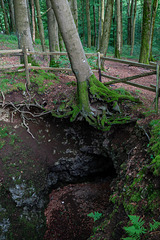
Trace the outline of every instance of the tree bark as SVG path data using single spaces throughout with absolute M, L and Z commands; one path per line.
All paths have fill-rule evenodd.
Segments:
M 35 31 L 36 33 L 35 28 L 35 13 L 34 0 L 31 0 L 31 4 L 32 16 L 32 38 L 34 44 L 35 42 Z
M 106 56 L 107 51 L 109 42 L 110 34 L 111 27 L 112 21 L 113 11 L 113 7 L 114 1 L 112 0 L 108 0 L 107 2 L 105 14 L 104 24 L 103 33 L 101 40 L 100 47 L 100 52 L 104 54 Z
M 87 79 L 89 79 L 93 74 L 87 61 L 77 30 L 75 26 L 74 20 L 72 16 L 68 1 L 66 0 L 51 0 L 52 6 L 62 35 L 71 64 L 72 70 L 74 73 L 76 77 L 78 85 L 78 91 L 79 103 L 81 104 L 80 108 L 81 108 L 83 112 L 90 112 L 89 101 L 87 87 Z M 81 91 L 81 89 L 85 90 L 87 91 Z
M 60 51 L 59 44 L 58 27 L 57 21 L 53 10 L 52 7 L 51 2 L 50 0 L 46 0 L 47 9 L 51 9 L 47 12 L 48 22 L 48 28 L 49 42 L 49 46 L 50 52 L 57 52 L 55 51 L 59 52 Z M 55 61 L 56 63 L 57 58 L 56 56 L 50 56 L 50 67 L 55 66 Z
M 15 20 L 14 8 L 13 4 L 13 0 L 9 0 L 10 11 L 11 21 L 12 26 L 12 30 L 15 34 L 16 31 Z
M 4 1 L 2 0 L 1 0 L 1 4 L 3 12 L 4 19 L 5 27 L 5 34 L 9 35 L 9 27 L 7 19 L 7 17 L 5 9 Z
M 120 95 L 115 91 L 109 89 L 105 87 L 103 83 L 99 82 L 93 73 L 88 63 L 79 37 L 69 5 L 68 0 L 51 0 L 52 5 L 63 38 L 70 61 L 72 69 L 75 75 L 77 80 L 78 100 L 78 104 L 71 107 L 74 109 L 68 114 L 72 114 L 71 120 L 75 119 L 80 111 L 82 115 L 91 125 L 108 130 L 112 124 L 121 123 L 121 119 L 124 124 L 124 118 L 118 118 L 118 120 L 111 115 L 110 121 L 106 116 L 107 110 L 106 103 L 117 101 L 120 99 L 134 100 L 134 98 L 127 95 Z M 105 106 L 100 114 L 96 109 L 90 106 L 89 96 L 95 99 L 99 99 L 101 103 L 104 101 Z
M 76 25 L 77 30 L 78 28 L 78 15 L 77 4 L 77 0 L 68 0 L 72 14 Z
M 45 51 L 46 47 L 45 46 L 45 40 L 44 33 L 43 22 L 42 21 L 40 7 L 39 0 L 35 0 L 35 4 L 37 12 L 38 25 L 39 29 L 40 38 L 42 47 L 42 51 L 46 52 Z
M 86 10 L 87 24 L 87 31 L 88 41 L 88 45 L 87 43 L 88 48 L 91 48 L 91 29 L 90 14 L 90 0 L 86 0 Z
M 144 0 L 143 11 L 143 23 L 142 30 L 141 45 L 141 49 L 140 53 L 139 62 L 142 63 L 148 64 L 149 62 L 149 45 L 150 37 L 151 21 L 151 8 L 152 0 Z
M 134 9 L 134 13 L 132 25 L 131 38 L 131 54 L 130 54 L 132 57 L 134 48 L 135 34 L 135 27 L 136 19 L 137 5 L 137 0 L 135 0 Z
M 117 22 L 116 35 L 116 41 L 115 52 L 115 56 L 116 58 L 120 58 L 121 50 L 121 17 L 120 4 L 120 0 L 116 0 L 117 6 L 116 11 L 117 9 L 117 15 L 116 13 L 117 18 Z
M 152 49 L 153 39 L 154 31 L 155 21 L 158 5 L 158 0 L 154 0 L 153 2 L 152 11 L 151 26 L 150 35 L 149 50 L 149 59 L 150 61 L 154 61 L 154 59 L 152 55 Z
M 14 0 L 14 3 L 15 19 L 17 31 L 18 43 L 20 49 L 24 48 L 24 47 L 30 51 L 34 51 L 31 34 L 30 28 L 29 21 L 28 17 L 27 4 L 26 0 Z M 21 58 L 22 62 L 24 61 Z

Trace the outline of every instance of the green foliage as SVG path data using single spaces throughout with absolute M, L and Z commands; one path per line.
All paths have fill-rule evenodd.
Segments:
M 8 135 L 8 131 L 7 127 L 2 127 L 4 128 L 0 127 L 0 149 L 2 149 L 2 148 L 5 144 L 5 140 L 4 140 Z
M 90 213 L 86 216 L 88 216 L 94 219 L 94 222 L 100 219 L 101 217 L 102 219 L 102 213 L 96 212 L 93 213 L 93 212 Z
M 36 85 L 38 88 L 38 90 L 37 90 L 39 94 L 40 94 L 44 93 L 47 89 L 49 87 L 52 85 L 54 85 L 54 82 L 59 82 L 59 78 L 54 74 L 49 72 L 45 73 L 47 72 L 40 70 L 42 71 L 37 71 L 32 75 L 31 79 L 31 83 Z M 51 81 L 46 81 L 49 80 Z
M 130 237 L 122 238 L 124 240 L 140 240 L 142 235 L 147 233 L 148 232 L 154 231 L 160 226 L 160 222 L 158 222 L 154 220 L 153 221 L 154 223 L 153 224 L 149 223 L 150 228 L 148 229 L 144 228 L 143 226 L 145 222 L 144 220 L 140 219 L 140 217 L 135 215 L 129 215 L 130 220 L 132 225 L 127 227 L 124 227 L 124 229 L 129 236 Z
M 140 240 L 141 235 L 145 233 L 146 233 L 146 229 L 143 226 L 145 222 L 142 219 L 141 220 L 139 216 L 133 215 L 129 215 L 130 220 L 132 224 L 132 226 L 126 227 L 124 227 L 124 229 L 129 236 L 130 238 L 131 236 L 132 240 Z M 129 238 L 124 238 L 122 239 L 126 240 Z
M 150 126 L 152 127 L 151 134 L 151 138 L 149 144 L 149 149 L 154 155 L 154 156 L 150 164 L 152 168 L 153 172 L 153 173 L 155 176 L 159 176 L 160 174 L 160 120 L 158 119 L 156 120 L 154 120 L 150 122 Z

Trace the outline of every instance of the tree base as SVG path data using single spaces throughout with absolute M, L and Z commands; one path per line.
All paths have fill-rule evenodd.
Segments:
M 132 121 L 130 117 L 123 114 L 119 107 L 119 103 L 125 100 L 140 103 L 139 99 L 135 98 L 129 94 L 119 94 L 116 90 L 112 90 L 107 87 L 102 83 L 98 81 L 94 74 L 88 80 L 80 83 L 78 83 L 78 95 L 77 104 L 73 104 L 73 100 L 66 104 L 68 109 L 68 111 L 64 106 L 63 110 L 63 114 L 58 114 L 54 112 L 52 116 L 61 117 L 69 117 L 70 115 L 70 120 L 73 121 L 79 117 L 83 118 L 91 125 L 95 127 L 104 131 L 108 131 L 112 125 L 128 123 Z

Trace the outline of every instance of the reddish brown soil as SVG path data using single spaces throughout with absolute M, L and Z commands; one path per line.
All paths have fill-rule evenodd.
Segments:
M 45 213 L 47 221 L 47 231 L 45 235 L 45 239 L 52 240 L 74 240 L 84 240 L 84 237 L 74 238 L 72 237 L 78 232 L 79 236 L 83 236 L 83 232 L 89 236 L 93 225 L 93 220 L 86 216 L 89 212 L 94 211 L 103 212 L 107 206 L 110 191 L 108 183 L 99 184 L 88 184 L 86 189 L 86 184 L 80 184 L 75 187 L 72 184 L 60 190 L 54 190 L 50 195 L 50 201 L 46 209 Z M 54 101 L 55 99 L 59 101 L 67 97 L 69 99 L 76 93 L 76 86 L 68 85 L 65 84 L 72 81 L 76 82 L 75 77 L 66 73 L 57 73 L 57 75 L 60 79 L 60 83 L 55 84 L 49 88 L 43 95 L 35 95 L 40 104 L 45 102 L 47 111 L 55 108 Z M 141 112 L 153 110 L 154 106 L 153 102 L 155 97 L 155 93 L 120 83 L 111 86 L 112 89 L 122 87 L 130 91 L 135 96 L 139 96 L 143 102 L 143 106 L 134 108 L 137 115 Z M 148 71 L 142 68 L 106 61 L 105 66 L 108 75 L 119 77 L 121 78 L 139 74 Z M 40 160 L 40 165 L 42 165 L 42 158 L 38 159 L 37 156 L 43 152 L 42 149 L 37 150 L 37 142 L 30 138 L 24 128 L 19 133 L 27 146 L 32 147 L 34 151 L 39 151 L 37 155 L 31 157 L 36 159 L 33 165 Z M 1 97 L 1 101 L 14 103 L 25 101 L 27 99 L 19 92 L 14 92 L 5 96 L 5 100 Z M 149 86 L 151 84 L 156 84 L 156 75 L 147 77 L 131 81 L 144 85 Z M 159 114 L 157 115 L 154 113 L 146 117 L 139 120 L 139 124 L 146 126 L 151 119 L 159 118 Z M 10 58 L 6 57 L 0 59 L 0 64 L 14 63 L 18 62 L 18 58 L 14 57 Z M 48 143 L 45 147 L 45 150 L 49 156 L 52 147 Z M 79 225 L 74 226 L 73 218 L 77 219 L 76 224 L 79 219 Z M 15 81 L 25 81 L 25 78 L 21 79 L 16 78 L 15 74 Z M 3 172 L 1 172 L 0 185 L 3 180 Z M 102 82 L 111 81 L 103 77 L 102 77 Z M 14 126 L 21 124 L 15 120 Z M 98 198 L 101 194 L 101 201 L 99 204 Z M 33 134 L 37 129 L 31 129 Z M 8 149 L 4 149 L 7 155 Z M 69 230 L 69 226 L 73 228 Z M 89 187 L 90 191 L 88 192 Z M 74 211 L 71 209 L 74 208 Z M 97 78 L 98 74 L 96 74 Z

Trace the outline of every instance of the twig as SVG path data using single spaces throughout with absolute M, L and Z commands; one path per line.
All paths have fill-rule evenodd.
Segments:
M 150 142 L 150 138 L 148 134 L 144 128 L 142 127 L 144 126 L 139 126 L 139 128 L 141 128 L 144 132 Z
M 4 91 L 1 91 L 2 97 L 3 98 L 2 107 L 4 107 L 5 103 L 5 96 L 3 92 Z
M 31 135 L 33 139 L 36 139 L 30 131 L 29 127 L 28 126 L 25 121 L 25 118 L 24 113 L 21 113 L 22 118 L 23 120 L 23 124 L 26 128 L 28 133 Z

